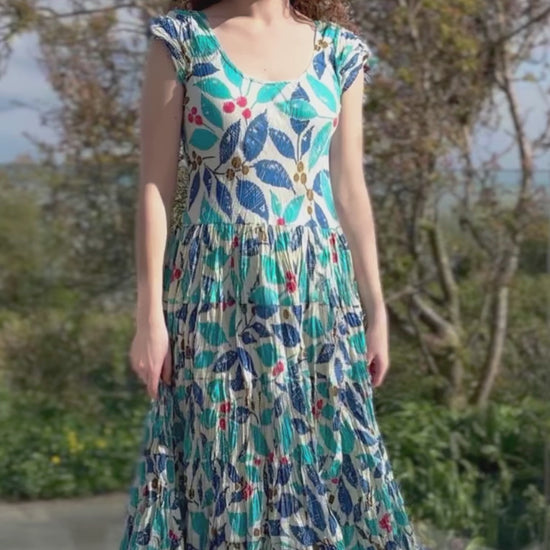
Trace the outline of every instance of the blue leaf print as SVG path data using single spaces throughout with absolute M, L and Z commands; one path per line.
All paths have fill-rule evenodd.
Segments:
M 368 425 L 369 423 L 368 419 L 366 416 L 363 404 L 359 399 L 357 395 L 349 384 L 346 384 L 345 391 L 345 396 L 349 407 L 353 415 L 360 421 L 362 425 Z
M 192 75 L 196 76 L 203 77 L 211 75 L 215 73 L 219 70 L 214 64 L 206 62 L 207 63 L 197 63 L 193 65 Z
M 226 501 L 225 492 L 222 492 L 218 494 L 218 495 L 215 506 L 215 517 L 218 517 L 223 514 L 226 509 Z
M 203 181 L 207 190 L 207 193 L 209 197 L 211 194 L 213 175 L 210 169 L 206 168 L 205 168 L 204 172 Z
M 267 204 L 265 197 L 261 189 L 254 183 L 248 180 L 238 180 L 236 188 L 236 195 L 239 202 L 245 208 L 258 215 L 262 218 L 267 221 L 269 216 Z
M 237 354 L 235 350 L 229 350 L 222 354 L 215 362 L 213 366 L 213 372 L 225 372 L 229 370 L 235 363 L 237 359 Z
M 311 279 L 314 275 L 317 261 L 313 244 L 310 242 L 308 242 L 306 250 L 306 260 L 308 275 Z
M 241 477 L 238 473 L 234 465 L 229 462 L 225 464 L 225 465 L 227 469 L 229 478 L 234 482 L 236 483 L 240 481 L 241 481 Z
M 277 149 L 284 157 L 295 160 L 296 155 L 294 145 L 286 133 L 281 131 L 274 128 L 269 128 L 269 134 L 273 142 Z
M 280 187 L 289 189 L 293 189 L 293 185 L 291 180 L 283 165 L 276 161 L 272 160 L 263 160 L 255 163 L 254 167 L 258 177 L 262 182 L 267 183 L 276 187 Z
M 314 207 L 315 214 L 317 219 L 320 226 L 325 228 L 330 226 L 329 225 L 329 224 L 326 217 L 321 208 L 317 202 L 315 202 Z
M 202 388 L 195 382 L 193 382 L 192 388 L 193 398 L 197 404 L 201 407 L 203 406 L 204 400 L 204 396 Z
M 188 202 L 190 208 L 194 203 L 194 202 L 197 197 L 199 191 L 200 185 L 200 171 L 197 171 L 194 176 L 192 180 L 192 183 L 189 190 L 189 195 Z
M 254 363 L 250 354 L 246 349 L 242 347 L 238 347 L 237 350 L 239 356 L 240 362 L 244 369 L 251 373 L 255 376 L 257 376 L 257 374 L 254 367 Z
M 319 501 L 316 496 L 311 490 L 310 488 L 306 486 L 307 506 L 308 512 L 313 524 L 317 529 L 322 530 L 326 530 L 326 520 L 324 512 L 322 507 Z
M 209 130 L 201 128 L 196 128 L 194 131 L 189 141 L 190 145 L 198 149 L 203 151 L 208 150 L 216 143 L 218 139 L 216 135 Z
M 279 513 L 281 517 L 286 518 L 291 516 L 295 514 L 302 506 L 300 502 L 296 496 L 291 493 L 283 493 L 277 503 L 277 508 Z
M 356 313 L 356 312 L 352 311 L 350 312 L 346 312 L 344 316 L 344 317 L 346 321 L 350 327 L 358 327 L 362 325 L 362 321 L 360 316 Z
M 251 328 L 255 330 L 261 338 L 262 337 L 267 337 L 271 336 L 269 331 L 263 323 L 256 322 L 251 325 Z
M 368 432 L 359 428 L 355 428 L 355 432 L 361 441 L 365 444 L 371 446 L 376 444 L 377 440 L 371 436 Z
M 292 532 L 300 542 L 302 545 L 310 546 L 319 542 L 319 538 L 313 529 L 307 526 L 303 526 L 291 525 L 290 527 Z
M 352 501 L 349 492 L 341 478 L 338 484 L 338 503 L 339 501 L 341 511 L 346 515 L 350 514 L 352 510 Z
M 319 52 L 315 57 L 313 63 L 314 69 L 318 77 L 318 78 L 322 78 L 323 75 L 326 68 L 326 62 L 325 53 L 323 52 Z
M 243 147 L 244 160 L 251 161 L 257 157 L 264 147 L 267 137 L 268 130 L 267 111 L 266 111 L 251 121 L 245 133 Z
M 241 423 L 246 423 L 251 413 L 251 412 L 247 407 L 243 406 L 238 406 L 235 414 L 235 418 L 236 422 Z
M 293 425 L 297 433 L 302 434 L 306 434 L 309 430 L 309 428 L 305 421 L 298 417 L 294 417 L 292 420 Z
M 231 380 L 231 384 L 230 382 L 231 388 L 235 391 L 239 391 L 243 389 L 244 389 L 244 378 L 241 365 L 237 365 L 237 367 L 235 373 L 235 378 Z
M 220 144 L 220 164 L 225 164 L 230 160 L 234 153 L 238 144 L 240 136 L 241 122 L 239 120 L 229 126 L 222 138 Z
M 230 193 L 227 187 L 220 179 L 216 178 L 216 196 L 217 202 L 221 209 L 226 215 L 230 220 L 232 216 L 232 198 Z
M 301 386 L 299 381 L 292 377 L 288 382 L 289 391 L 293 407 L 300 413 L 305 414 L 306 412 L 306 400 L 304 392 Z
M 288 323 L 281 323 L 279 324 L 273 324 L 272 327 L 274 332 L 282 341 L 285 347 L 290 348 L 295 346 L 299 343 L 301 339 L 299 331 L 292 324 Z
M 279 469 L 277 473 L 277 479 L 276 483 L 279 485 L 286 485 L 288 482 L 290 478 L 291 469 L 290 464 L 286 463 L 287 464 L 280 464 Z
M 334 365 L 334 372 L 336 380 L 339 384 L 343 383 L 344 379 L 344 375 L 343 364 L 340 358 L 336 358 Z
M 319 363 L 325 363 L 330 361 L 334 353 L 335 347 L 335 345 L 330 343 L 331 344 L 324 344 L 318 357 L 317 358 L 316 362 Z
M 313 127 L 310 127 L 307 131 L 301 138 L 301 154 L 304 155 L 309 151 L 311 144 L 313 129 Z
M 344 454 L 343 457 L 342 467 L 342 471 L 345 476 L 348 480 L 351 486 L 356 487 L 359 482 L 358 478 L 357 473 L 354 467 L 349 454 Z

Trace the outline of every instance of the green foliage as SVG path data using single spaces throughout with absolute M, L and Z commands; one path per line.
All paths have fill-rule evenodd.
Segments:
M 440 530 L 453 531 L 469 539 L 480 537 L 488 546 L 506 550 L 517 549 L 542 538 L 545 510 L 543 491 L 544 453 L 544 439 L 550 431 L 550 405 L 528 398 L 515 404 L 491 403 L 486 410 L 469 409 L 464 411 L 454 411 L 425 402 L 381 402 L 384 413 L 379 415 L 381 428 L 384 435 L 396 474 L 414 516 L 428 521 Z

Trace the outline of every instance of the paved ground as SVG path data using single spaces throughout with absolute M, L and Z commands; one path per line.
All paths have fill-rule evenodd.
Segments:
M 122 533 L 126 502 L 126 493 L 115 493 L 91 498 L 72 500 L 54 500 L 26 503 L 9 504 L 0 502 L 0 550 L 117 550 Z

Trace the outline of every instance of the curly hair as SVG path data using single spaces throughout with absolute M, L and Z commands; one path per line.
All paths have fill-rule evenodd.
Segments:
M 353 18 L 350 7 L 349 0 L 290 0 L 290 4 L 294 11 L 311 19 L 316 20 L 332 21 L 346 27 L 351 30 L 357 31 L 358 27 Z M 219 3 L 221 0 L 169 0 L 168 10 L 173 9 L 179 9 L 202 10 L 212 5 Z

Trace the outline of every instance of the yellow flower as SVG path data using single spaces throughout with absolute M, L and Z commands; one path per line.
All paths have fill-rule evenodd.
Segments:
M 102 449 L 106 447 L 107 445 L 107 443 L 105 439 L 101 438 L 97 438 L 95 442 L 97 448 L 101 448 Z
M 61 462 L 61 458 L 57 455 L 55 455 L 51 456 L 51 459 L 50 459 L 53 464 L 59 464 Z
M 69 448 L 70 453 L 73 454 L 81 451 L 84 449 L 84 445 L 80 442 L 79 442 L 77 434 L 74 430 L 68 430 L 66 436 L 67 434 L 67 441 Z

